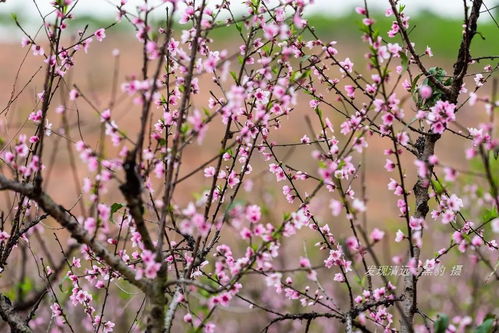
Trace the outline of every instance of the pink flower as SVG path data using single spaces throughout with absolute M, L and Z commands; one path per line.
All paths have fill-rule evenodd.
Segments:
M 396 134 L 397 141 L 402 145 L 405 146 L 407 146 L 409 142 L 409 134 L 408 136 L 407 132 L 400 132 Z
M 300 140 L 301 143 L 307 144 L 311 142 L 310 138 L 306 135 L 304 135 Z
M 391 126 L 392 125 L 395 118 L 393 114 L 389 113 L 385 113 L 382 117 L 383 123 L 383 125 L 387 126 Z
M 115 325 L 114 323 L 110 321 L 106 321 L 103 325 L 103 333 L 108 333 L 112 332 Z
M 431 155 L 428 159 L 429 164 L 433 165 L 437 165 L 439 163 L 438 158 L 435 154 Z
M 380 287 L 382 288 L 378 288 L 373 291 L 373 298 L 377 301 L 378 301 L 384 297 L 386 293 L 386 291 L 384 287 Z
M 356 7 L 355 10 L 358 14 L 362 15 L 366 15 L 367 12 L 365 8 L 363 7 Z
M 374 240 L 372 241 L 377 242 L 383 239 L 385 232 L 384 232 L 377 228 L 374 228 L 370 235 L 371 240 Z
M 339 216 L 341 212 L 342 208 L 342 206 L 341 202 L 333 199 L 331 199 L 329 206 L 330 209 L 333 216 Z
M 477 235 L 475 235 L 472 240 L 471 243 L 473 246 L 478 247 L 482 246 L 483 245 L 483 241 L 481 237 Z
M 144 271 L 146 277 L 150 279 L 152 279 L 156 278 L 158 272 L 162 264 L 155 262 L 147 265 Z
M 49 57 L 48 57 L 44 60 L 44 64 L 45 63 L 49 64 L 49 66 L 55 66 L 57 62 L 56 61 L 56 57 L 57 56 L 53 55 Z
M 188 22 L 193 16 L 195 11 L 193 7 L 192 6 L 188 6 L 190 7 L 187 7 L 184 13 L 183 13 L 179 22 L 180 24 L 184 24 Z
M 234 188 L 240 181 L 240 180 L 237 174 L 233 171 L 229 174 L 227 181 L 228 185 L 230 188 Z
M 15 159 L 15 155 L 11 152 L 10 151 L 6 151 L 4 154 L 4 159 L 7 163 L 11 164 L 13 163 Z
M 395 242 L 397 242 L 397 243 L 402 241 L 403 240 L 405 236 L 403 232 L 399 229 L 396 233 Z
M 105 109 L 101 114 L 101 122 L 106 122 L 110 120 L 111 118 L 111 111 L 109 109 Z
M 94 34 L 94 35 L 99 42 L 102 42 L 103 40 L 106 36 L 105 29 L 103 28 L 101 28 L 97 30 Z
M 104 281 L 100 280 L 99 280 L 95 283 L 95 287 L 98 289 L 101 289 L 105 287 L 106 285 Z
M 310 261 L 309 259 L 304 257 L 300 257 L 299 263 L 300 265 L 300 267 L 305 268 L 310 268 L 311 266 Z
M 204 169 L 204 176 L 207 178 L 212 178 L 215 174 L 215 168 L 211 166 Z
M 65 107 L 62 105 L 60 105 L 56 107 L 55 112 L 59 114 L 61 114 L 65 112 Z
M 164 162 L 160 161 L 156 163 L 153 170 L 156 177 L 157 178 L 162 178 L 165 174 L 165 167 Z
M 84 221 L 83 225 L 85 230 L 89 233 L 93 233 L 95 230 L 96 226 L 96 222 L 94 218 L 90 217 L 89 217 Z
M 305 27 L 307 23 L 307 21 L 300 16 L 299 13 L 296 13 L 293 18 L 293 22 L 295 26 L 299 29 L 301 29 Z
M 430 272 L 434 270 L 436 266 L 436 260 L 434 259 L 427 259 L 425 262 L 424 266 L 423 266 L 425 270 L 430 271 Z
M 261 216 L 261 208 L 257 205 L 251 205 L 246 208 L 246 218 L 252 223 L 256 223 L 260 220 Z
M 414 275 L 418 274 L 417 273 L 418 267 L 419 266 L 417 261 L 416 258 L 411 258 L 408 263 L 408 267 L 410 272 Z
M 98 210 L 98 217 L 104 221 L 108 221 L 110 217 L 111 210 L 108 205 L 102 204 L 98 204 L 97 210 Z
M 41 122 L 43 115 L 41 110 L 39 110 L 32 112 L 28 117 L 28 119 L 36 123 L 37 123 Z
M 352 202 L 352 207 L 359 211 L 359 212 L 363 212 L 366 211 L 366 207 L 364 202 L 363 201 L 358 199 L 354 199 L 353 204 Z
M 354 65 L 353 62 L 351 62 L 350 58 L 347 58 L 343 61 L 342 61 L 339 63 L 341 67 L 340 70 L 343 74 L 346 71 L 350 73 L 352 72 L 353 66 Z
M 429 56 L 429 57 L 433 57 L 433 54 L 431 48 L 428 46 L 427 45 L 425 52 L 425 54 Z
M 424 219 L 422 218 L 417 218 L 411 215 L 409 225 L 410 226 L 412 230 L 420 230 L 422 227 L 424 223 Z
M 71 91 L 69 93 L 69 99 L 72 101 L 76 100 L 79 96 L 79 92 L 75 89 L 71 89 Z
M 402 47 L 397 43 L 388 43 L 387 46 L 389 52 L 395 57 L 400 57 L 399 53 L 402 51 Z
M 485 81 L 485 80 L 482 74 L 479 73 L 475 75 L 474 80 L 476 84 L 477 88 L 478 87 L 484 86 L 483 85 Z
M 391 38 L 394 38 L 397 34 L 399 32 L 400 28 L 397 22 L 393 22 L 391 28 L 388 32 L 388 36 Z
M 215 333 L 216 325 L 214 323 L 208 322 L 210 323 L 205 324 L 203 331 L 205 333 Z
M 424 85 L 419 88 L 419 93 L 421 97 L 422 98 L 426 100 L 432 96 L 432 88 L 430 86 Z
M 192 315 L 189 313 L 187 313 L 183 318 L 184 322 L 189 323 L 193 322 L 192 321 Z
M 210 52 L 210 54 L 203 64 L 205 71 L 210 73 L 214 71 L 216 69 L 217 63 L 220 57 L 219 56 L 218 52 Z
M 21 46 L 24 48 L 26 46 L 31 44 L 31 42 L 29 38 L 25 37 L 23 37 L 21 42 Z
M 396 166 L 396 165 L 392 160 L 388 159 L 387 158 L 384 166 L 384 168 L 389 172 L 390 172 L 394 170 Z
M 446 167 L 447 168 L 444 168 L 445 177 L 445 181 L 447 181 L 452 182 L 456 180 L 457 176 L 457 172 L 455 169 Z
M 336 273 L 334 276 L 333 280 L 339 282 L 343 282 L 345 281 L 344 276 L 340 273 Z
M 77 258 L 73 257 L 72 261 L 72 265 L 75 267 L 79 268 L 81 267 L 81 263 L 79 258 Z
M 40 46 L 35 44 L 35 45 L 32 46 L 33 55 L 38 56 L 43 56 L 45 54 L 44 49 Z
M 344 87 L 348 97 L 353 98 L 355 97 L 355 87 L 351 85 L 347 85 Z
M 240 231 L 240 235 L 242 239 L 249 240 L 251 238 L 252 234 L 251 230 L 245 227 L 246 228 L 244 228 Z
M 1 231 L 0 234 L 0 242 L 4 241 L 8 239 L 9 239 L 10 235 L 6 232 L 5 231 Z
M 364 25 L 369 26 L 373 24 L 374 24 L 375 20 L 374 22 L 374 19 L 370 18 L 364 18 L 362 21 Z
M 457 195 L 453 194 L 449 197 L 448 197 L 444 195 L 442 196 L 442 200 L 452 211 L 457 212 L 464 206 L 462 199 L 460 199 Z
M 426 178 L 428 173 L 428 168 L 426 164 L 426 163 L 420 160 L 415 160 L 414 163 L 416 166 L 418 170 L 418 176 L 422 178 Z
M 50 308 L 52 312 L 52 317 L 58 317 L 62 315 L 62 309 L 58 303 L 53 303 L 50 307 Z
M 263 28 L 264 36 L 265 38 L 270 40 L 277 36 L 279 32 L 279 26 L 275 24 L 264 24 Z

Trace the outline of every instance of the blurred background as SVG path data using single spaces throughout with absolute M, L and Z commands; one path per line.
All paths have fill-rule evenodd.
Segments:
M 43 32 L 39 32 L 41 16 L 50 12 L 49 0 L 35 2 L 30 0 L 8 0 L 0 5 L 0 110 L 4 110 L 11 96 L 20 95 L 0 117 L 0 136 L 2 149 L 21 131 L 30 135 L 35 127 L 25 121 L 27 116 L 36 106 L 36 95 L 43 89 L 43 64 L 40 59 L 32 57 L 30 50 L 21 48 L 20 42 L 23 35 L 13 19 L 13 13 L 26 32 L 43 40 Z M 133 104 L 131 98 L 119 91 L 120 84 L 129 78 L 140 73 L 142 50 L 134 35 L 133 27 L 125 20 L 106 31 L 107 37 L 103 43 L 93 42 L 87 54 L 81 52 L 76 56 L 77 66 L 68 74 L 67 81 L 77 84 L 98 110 L 108 108 L 112 90 L 114 68 L 118 68 L 118 99 L 113 108 L 113 116 L 120 128 L 134 137 L 139 117 L 139 107 Z M 53 134 L 47 141 L 47 154 L 54 166 L 47 170 L 46 187 L 50 194 L 66 207 L 75 206 L 80 194 L 77 185 L 87 173 L 86 166 L 81 164 L 71 144 L 80 139 L 79 131 L 83 132 L 85 140 L 95 147 L 99 144 L 100 122 L 93 108 L 83 101 L 68 104 L 68 130 L 62 135 Z M 461 39 L 462 23 L 462 0 L 409 0 L 406 11 L 411 16 L 412 38 L 421 54 L 430 45 L 435 57 L 423 59 L 428 67 L 439 66 L 450 72 Z M 383 169 L 385 161 L 382 151 L 389 146 L 382 140 L 370 139 L 364 162 L 360 158 L 355 162 L 365 164 L 369 215 L 368 230 L 378 226 L 388 233 L 378 249 L 388 266 L 391 262 L 391 255 L 402 252 L 391 245 L 396 230 L 403 227 L 399 218 L 394 196 L 385 189 L 390 177 Z M 364 3 L 356 0 L 316 0 L 307 13 L 307 18 L 324 42 L 338 41 L 339 58 L 350 57 L 361 72 L 366 70 L 364 55 L 367 51 L 366 46 L 361 40 L 359 28 L 361 17 L 353 12 L 353 8 Z M 465 282 L 473 278 L 473 269 L 469 265 L 462 277 L 445 284 L 424 283 L 429 295 L 422 295 L 429 309 L 475 314 L 482 306 L 489 309 L 498 290 L 484 296 L 482 304 L 470 303 L 476 288 L 466 286 Z M 265 218 L 274 223 L 279 223 L 283 213 L 294 209 L 283 198 L 281 192 L 282 183 L 277 184 L 273 175 L 264 175 L 267 165 L 260 158 L 255 161 L 255 170 L 251 179 L 255 182 L 253 194 L 243 194 L 244 200 L 253 201 L 266 207 Z M 75 32 L 86 26 L 90 33 L 113 22 L 115 18 L 117 1 L 80 0 L 68 29 Z M 485 0 L 487 8 L 481 16 L 478 35 L 473 42 L 472 57 L 499 55 L 499 1 Z M 184 153 L 183 175 L 212 157 L 220 142 L 220 124 L 211 127 L 202 145 L 193 145 Z M 304 125 L 304 115 L 312 113 L 308 105 L 308 99 L 300 95 L 296 111 L 303 112 L 283 121 L 283 127 L 271 139 L 279 143 L 295 142 L 305 134 L 312 136 Z M 297 267 L 299 256 L 306 251 L 314 265 L 322 263 L 322 256 L 313 245 L 316 239 L 308 237 L 310 233 L 303 232 L 298 241 L 284 245 L 283 250 L 289 255 L 280 257 L 282 267 Z M 452 138 L 438 147 L 437 153 L 443 164 L 466 170 L 469 166 L 463 155 L 468 143 L 463 140 Z M 253 332 L 267 322 L 267 318 L 248 316 L 249 310 L 242 304 L 232 308 L 227 331 Z M 345 219 L 330 220 L 328 193 L 324 193 L 311 203 L 313 212 L 324 217 L 322 221 L 331 225 L 337 239 L 344 239 L 350 235 Z M 277 152 L 280 158 L 285 156 L 290 165 L 316 175 L 317 163 L 309 156 L 313 147 L 282 149 Z M 199 195 L 209 185 L 201 173 L 181 185 L 175 202 L 181 206 Z M 217 29 L 211 33 L 215 48 L 228 50 L 230 54 L 238 50 L 240 43 L 237 30 L 232 27 Z M 393 20 L 384 16 L 387 0 L 368 0 L 369 7 L 380 31 L 387 32 Z M 428 255 L 448 244 L 448 232 L 439 225 L 433 226 L 432 232 L 425 236 L 425 241 L 434 245 L 429 248 Z M 483 106 L 473 108 L 466 105 L 458 116 L 461 126 L 476 126 L 479 120 L 484 117 Z M 196 107 L 205 107 L 213 84 L 208 76 L 200 77 L 201 93 L 193 99 Z M 3 276 L 0 286 L 4 291 L 17 283 L 18 275 L 15 271 Z M 122 304 L 126 303 L 132 315 L 140 303 L 125 292 Z M 333 296 L 342 295 L 327 276 L 324 285 Z M 112 188 L 106 195 L 105 201 L 110 202 L 121 197 L 117 188 Z M 48 119 L 54 123 L 54 130 L 63 127 L 59 116 L 52 112 Z M 338 129 L 343 119 L 327 109 L 328 115 Z M 403 162 L 407 169 L 413 169 L 413 157 L 405 153 Z M 311 331 L 342 331 L 325 323 L 323 327 Z M 402 103 L 409 114 L 414 106 L 409 99 Z M 131 0 L 126 7 L 132 11 L 139 1 Z M 234 11 L 243 14 L 238 0 L 234 2 Z M 265 296 L 261 298 L 268 303 L 279 301 Z M 488 95 L 492 88 L 488 85 L 482 91 Z M 111 56 L 114 50 L 119 50 L 120 57 Z M 470 176 L 466 183 L 471 184 L 477 180 Z M 481 71 L 486 62 L 472 70 Z M 466 86 L 473 87 L 473 81 L 470 77 Z M 61 94 L 67 94 L 67 87 L 61 87 Z M 314 187 L 304 184 L 302 189 L 309 190 Z M 183 27 L 178 24 L 176 39 Z M 63 100 L 56 99 L 53 109 Z M 448 267 L 459 262 L 449 260 Z M 445 295 L 441 300 L 432 295 Z M 409 183 L 413 183 L 414 177 L 411 173 Z M 210 6 L 219 2 L 209 0 Z M 47 227 L 55 224 L 49 221 Z

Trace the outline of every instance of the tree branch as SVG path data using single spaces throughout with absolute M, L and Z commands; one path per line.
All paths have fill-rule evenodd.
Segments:
M 54 202 L 50 196 L 43 192 L 39 192 L 30 184 L 24 184 L 14 181 L 9 180 L 0 174 L 0 190 L 11 190 L 25 195 L 31 199 L 37 202 L 42 209 L 56 220 L 59 224 L 70 232 L 71 236 L 80 243 L 88 245 L 95 254 L 102 259 L 114 270 L 118 272 L 131 283 L 146 293 L 149 291 L 149 282 L 146 280 L 137 280 L 133 271 L 118 257 L 108 251 L 105 246 L 95 239 L 85 231 L 71 214 L 63 207 Z
M 31 333 L 32 331 L 26 323 L 15 313 L 12 305 L 9 298 L 1 294 L 0 295 L 0 317 L 7 322 L 13 333 Z

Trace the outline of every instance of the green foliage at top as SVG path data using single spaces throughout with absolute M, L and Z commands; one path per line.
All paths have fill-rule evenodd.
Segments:
M 462 34 L 462 20 L 457 18 L 448 18 L 424 11 L 410 18 L 410 36 L 415 43 L 417 52 L 423 53 L 426 47 L 430 45 L 436 58 L 456 58 Z M 316 30 L 317 35 L 326 42 L 334 40 L 344 43 L 353 47 L 365 47 L 360 38 L 361 23 L 362 17 L 352 12 L 352 14 L 339 17 L 316 15 L 308 17 L 308 21 Z M 499 44 L 497 40 L 498 28 L 491 19 L 487 19 L 479 21 L 478 35 L 473 42 L 471 50 L 474 57 L 499 54 Z M 80 29 L 87 25 L 90 32 L 108 25 L 113 22 L 113 18 L 99 17 L 86 15 L 77 15 L 70 23 L 69 29 Z M 212 38 L 228 42 L 239 36 L 241 25 L 226 27 L 218 27 L 209 33 Z M 373 12 L 372 16 L 376 21 L 375 27 L 383 38 L 389 40 L 387 33 L 393 21 L 393 17 L 385 17 L 383 13 Z M 10 12 L 0 12 L 0 26 L 15 28 Z M 130 31 L 133 27 L 124 19 L 123 22 L 114 27 L 112 31 Z M 22 13 L 17 13 L 20 24 L 27 23 L 28 17 Z M 153 26 L 164 26 L 164 22 L 159 21 L 153 22 Z M 390 40 L 396 42 L 402 42 L 398 36 Z M 181 25 L 175 24 L 175 30 L 181 29 Z M 363 53 L 359 53 L 360 58 Z
M 411 39 L 415 42 L 416 49 L 419 53 L 423 53 L 427 45 L 431 47 L 435 57 L 448 58 L 456 58 L 462 36 L 462 20 L 457 18 L 448 18 L 440 16 L 430 12 L 423 11 L 411 17 L 409 30 Z M 354 43 L 361 43 L 359 35 L 359 27 L 362 17 L 353 13 L 350 15 L 338 17 L 314 16 L 309 18 L 309 23 L 316 28 L 318 35 L 326 41 L 331 40 L 344 41 Z M 478 30 L 479 33 L 473 41 L 471 51 L 473 57 L 477 57 L 494 54 L 499 54 L 499 43 L 497 43 L 498 28 L 491 19 L 483 21 L 479 21 Z M 386 17 L 381 13 L 373 13 L 371 16 L 376 19 L 375 26 L 379 31 L 381 36 L 388 41 L 392 39 L 387 36 L 387 32 L 390 28 L 393 21 L 393 17 Z M 393 42 L 401 42 L 400 36 L 393 38 Z

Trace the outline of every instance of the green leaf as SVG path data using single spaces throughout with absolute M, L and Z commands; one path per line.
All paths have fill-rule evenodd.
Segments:
M 404 71 L 406 71 L 408 67 L 408 64 L 409 60 L 407 56 L 403 53 L 400 53 L 401 60 L 401 64 L 403 68 Z
M 420 78 L 423 74 L 423 73 L 419 74 L 418 74 L 413 80 L 411 84 L 411 91 L 414 93 L 417 83 Z
M 235 23 L 235 26 L 237 30 L 241 33 L 242 31 L 242 24 L 240 23 Z
M 32 289 L 33 291 L 33 283 L 31 279 L 27 277 L 25 277 L 23 281 L 17 284 L 17 288 L 21 290 L 23 295 L 24 295 L 28 294 Z
M 431 181 L 435 192 L 440 195 L 440 194 L 444 193 L 444 188 L 440 182 L 432 179 Z
M 111 219 L 113 215 L 113 214 L 117 212 L 117 211 L 123 207 L 124 207 L 123 204 L 117 203 L 113 203 L 111 206 Z
M 318 115 L 321 120 L 322 118 L 322 110 L 318 107 L 314 109 L 316 110 L 315 111 L 317 115 Z
M 489 317 L 489 318 L 484 320 L 482 324 L 477 327 L 474 331 L 474 333 L 492 333 L 494 329 L 494 327 L 496 327 L 495 323 L 495 319 L 494 315 L 490 315 L 490 314 L 485 318 Z
M 212 295 L 207 291 L 205 290 L 200 288 L 198 291 L 199 295 L 205 298 L 208 298 Z
M 434 324 L 434 333 L 445 333 L 446 330 L 448 326 L 449 322 L 448 316 L 445 314 L 438 314 L 438 316 Z
M 497 209 L 497 208 L 493 207 L 495 208 L 487 209 L 481 214 L 481 222 L 484 223 L 490 221 L 499 216 Z
M 182 134 L 186 134 L 189 130 L 190 128 L 189 124 L 185 123 L 181 126 L 181 132 Z
M 362 278 L 358 276 L 354 276 L 354 279 L 357 284 L 362 287 L 363 286 L 365 285 L 366 280 L 366 276 L 363 276 Z
M 307 71 L 299 71 L 295 72 L 292 76 L 292 82 L 296 82 L 307 77 L 309 77 L 310 73 L 310 70 L 305 70 Z
M 235 81 L 237 82 L 237 76 L 235 72 L 231 71 L 230 74 L 231 76 L 234 80 Z

